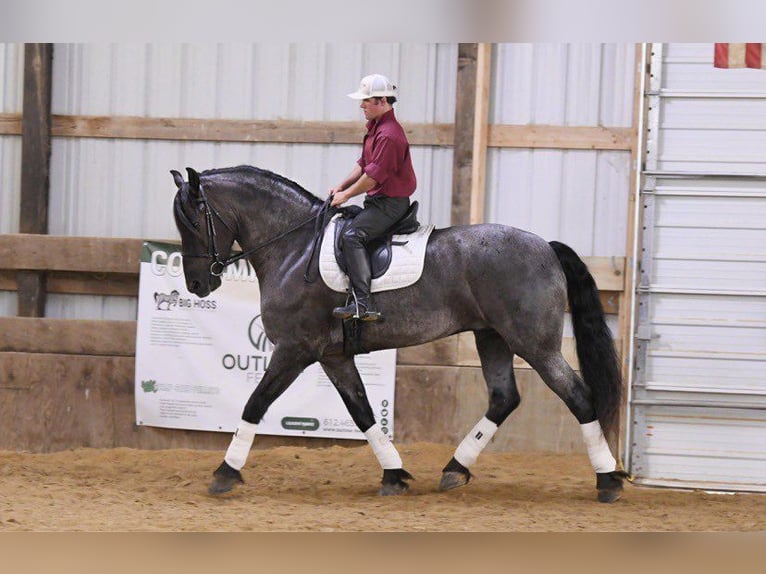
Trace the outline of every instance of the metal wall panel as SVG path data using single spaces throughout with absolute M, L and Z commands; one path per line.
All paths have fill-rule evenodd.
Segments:
M 510 225 L 534 232 L 549 240 L 562 240 L 584 256 L 625 256 L 627 209 L 630 185 L 630 153 L 619 151 L 532 149 L 491 149 L 488 154 L 486 205 L 486 221 Z M 490 122 L 496 124 L 630 127 L 632 123 L 635 68 L 635 45 L 599 44 L 498 44 L 494 53 L 493 86 L 490 101 Z
M 502 124 L 527 124 L 630 127 L 632 123 L 635 68 L 635 44 L 497 44 L 494 54 L 493 76 L 494 80 L 490 101 L 489 123 Z
M 19 209 L 21 158 L 21 136 L 0 136 L 0 233 L 17 233 L 19 229 Z M 23 79 L 24 49 L 23 44 L 0 44 L 0 114 L 21 113 L 23 105 Z M 17 310 L 17 301 L 16 292 L 0 292 L 0 316 L 16 315 Z
M 766 77 L 761 70 L 747 69 L 719 69 L 712 66 L 714 48 L 712 43 L 702 44 L 667 44 L 663 46 L 662 60 L 663 64 L 662 80 L 659 91 L 664 101 L 659 119 L 659 151 L 657 170 L 687 172 L 766 174 Z
M 761 116 L 766 102 L 766 78 L 757 70 L 755 75 L 713 68 L 713 44 L 679 45 L 654 45 L 648 123 L 654 127 L 647 141 L 647 176 L 641 199 L 644 215 L 635 370 L 632 377 L 630 416 L 634 419 L 628 444 L 631 470 L 638 480 L 650 484 L 766 491 L 766 176 L 766 155 L 752 150 L 753 142 L 766 141 L 766 124 Z
M 399 86 L 398 118 L 404 123 L 450 123 L 454 120 L 457 44 L 196 44 L 174 45 L 133 44 L 55 45 L 53 114 L 61 114 L 274 120 L 360 121 L 360 144 L 364 125 L 362 111 L 345 94 L 355 90 L 361 77 L 374 71 L 389 75 Z M 291 178 L 319 197 L 350 171 L 360 152 L 360 145 L 262 144 L 140 141 L 79 138 L 53 138 L 50 212 L 51 234 L 142 237 L 160 239 L 178 238 L 170 211 L 175 188 L 168 170 L 190 166 L 199 170 L 243 164 L 255 165 Z M 414 198 L 421 202 L 420 219 L 443 227 L 449 224 L 451 200 L 452 149 L 414 145 L 412 155 L 419 185 Z M 121 310 L 109 311 L 116 303 L 101 297 L 48 296 L 48 316 L 134 319 L 135 302 Z
M 652 432 L 640 435 L 641 446 L 634 457 L 632 472 L 639 476 L 659 477 L 651 482 L 656 485 L 711 489 L 732 489 L 732 475 L 742 485 L 753 485 L 762 484 L 764 478 L 762 465 L 764 446 L 763 438 L 766 433 L 766 412 L 720 408 L 713 411 L 703 408 L 685 408 L 682 413 L 678 407 L 651 406 L 644 410 L 637 422 Z
M 625 256 L 626 227 L 630 178 L 630 153 L 624 152 L 573 150 L 545 150 L 491 149 L 488 155 L 486 210 L 486 220 L 529 230 L 548 240 L 558 240 L 568 244 L 582 256 Z

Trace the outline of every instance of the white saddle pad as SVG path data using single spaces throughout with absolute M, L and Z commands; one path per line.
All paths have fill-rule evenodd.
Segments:
M 392 245 L 392 259 L 389 269 L 380 277 L 371 281 L 371 292 L 377 292 L 402 288 L 414 284 L 420 277 L 423 270 L 427 241 L 435 225 L 422 226 L 412 234 L 393 236 L 393 243 L 403 243 L 403 245 Z M 320 248 L 319 261 L 320 274 L 326 285 L 337 292 L 347 292 L 349 288 L 348 276 L 342 272 L 336 261 L 334 250 L 335 227 L 336 221 L 341 215 L 337 214 L 326 227 Z

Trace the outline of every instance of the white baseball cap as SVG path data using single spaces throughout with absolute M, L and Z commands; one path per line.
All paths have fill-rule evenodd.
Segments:
M 362 78 L 359 89 L 355 92 L 348 94 L 348 97 L 359 100 L 375 97 L 381 97 L 396 96 L 396 88 L 387 77 L 380 74 L 372 74 Z

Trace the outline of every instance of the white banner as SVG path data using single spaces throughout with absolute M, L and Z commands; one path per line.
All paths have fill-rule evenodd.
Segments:
M 272 354 L 272 344 L 265 335 L 260 316 L 260 296 L 258 282 L 251 266 L 244 259 L 230 266 L 224 275 L 221 287 L 202 300 L 186 290 L 179 244 L 144 242 L 141 258 L 135 376 L 136 422 L 140 425 L 198 430 L 233 432 L 241 418 L 242 411 L 250 395 L 263 376 Z M 366 439 L 354 423 L 335 389 L 317 363 L 305 370 L 272 405 L 259 425 L 259 433 L 265 434 L 353 439 Z M 377 420 L 393 439 L 394 389 L 396 353 L 393 349 L 357 356 L 355 360 Z

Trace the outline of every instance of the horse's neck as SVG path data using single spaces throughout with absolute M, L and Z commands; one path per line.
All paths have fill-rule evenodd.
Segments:
M 273 190 L 266 193 L 253 193 L 245 208 L 240 214 L 240 245 L 245 251 L 258 248 L 250 259 L 254 266 L 258 275 L 262 276 L 271 270 L 282 266 L 284 261 L 291 257 L 299 257 L 303 254 L 313 235 L 313 227 L 307 220 L 315 214 L 316 207 L 306 200 L 299 197 L 281 196 Z

